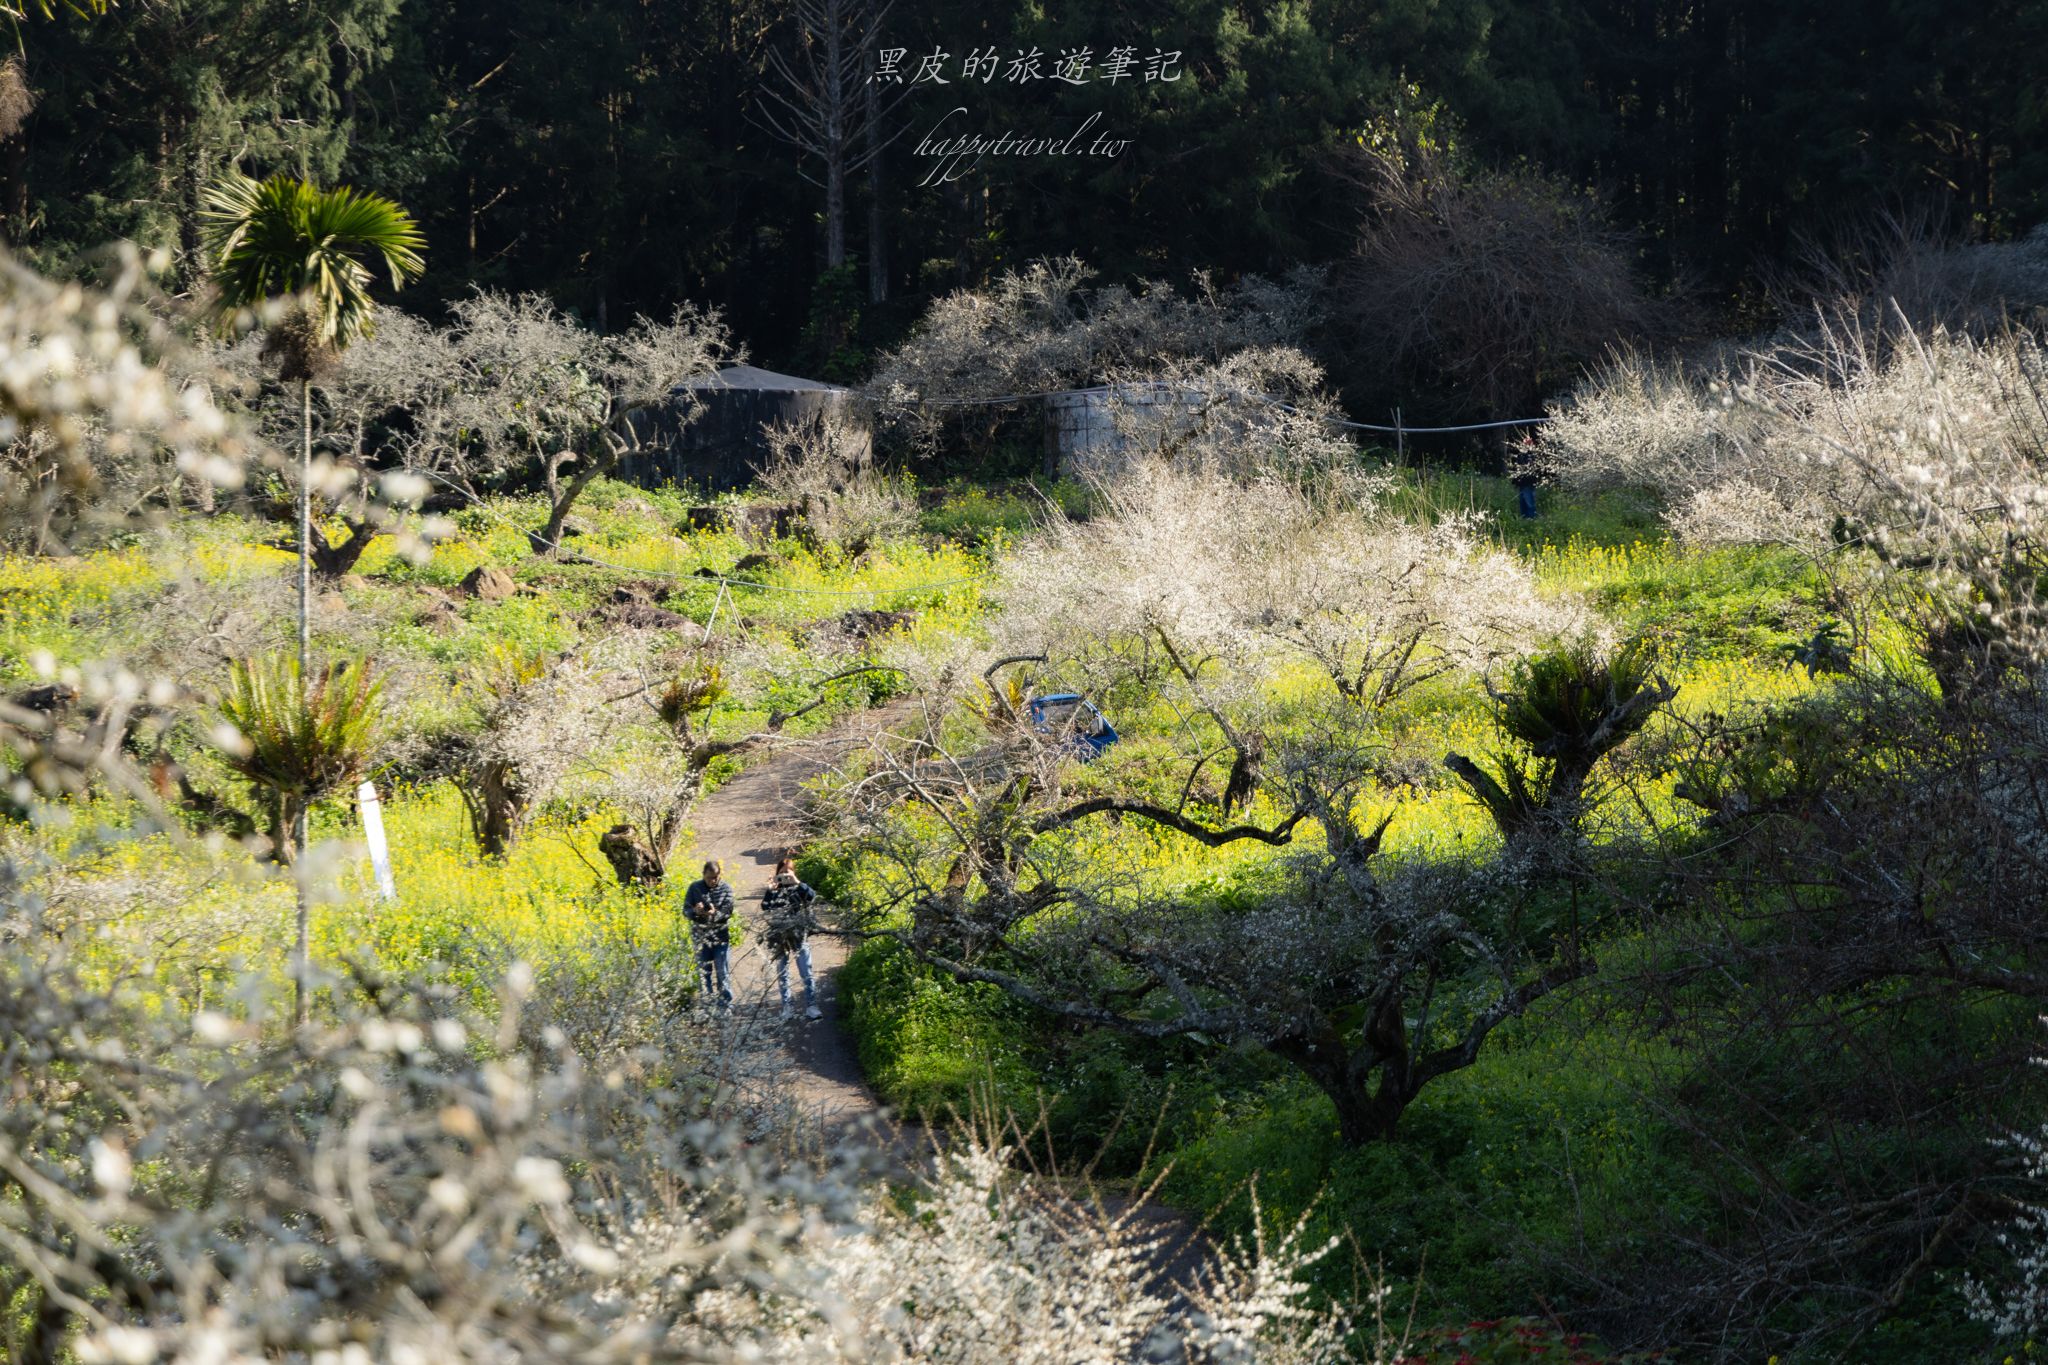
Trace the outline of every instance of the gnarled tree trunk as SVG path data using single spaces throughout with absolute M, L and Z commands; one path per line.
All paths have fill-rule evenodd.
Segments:
M 324 534 L 313 535 L 310 540 L 313 573 L 325 578 L 338 578 L 352 571 L 379 532 L 374 521 L 351 517 L 346 520 L 349 535 L 339 543 L 330 543 Z
M 458 784 L 480 852 L 486 858 L 501 858 L 507 853 L 523 827 L 529 809 L 530 799 L 515 764 L 506 759 L 493 759 L 484 763 L 477 774 L 474 786 Z
M 630 824 L 621 823 L 610 828 L 599 838 L 599 848 L 613 868 L 621 885 L 650 889 L 662 885 L 665 879 L 666 860 L 647 844 Z

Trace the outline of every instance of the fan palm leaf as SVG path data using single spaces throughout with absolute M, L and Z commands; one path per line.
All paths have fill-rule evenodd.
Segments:
M 229 690 L 220 707 L 222 717 L 240 733 L 243 743 L 229 761 L 249 779 L 302 805 L 354 786 L 366 775 L 380 738 L 382 685 L 367 659 L 328 665 L 307 685 L 295 659 L 286 653 L 236 662 L 231 669 Z
M 308 353 L 341 351 L 372 331 L 374 266 L 385 271 L 396 288 L 423 272 L 424 238 L 410 214 L 390 199 L 344 187 L 324 189 L 281 173 L 261 181 L 233 172 L 207 190 L 202 218 L 206 254 L 218 294 L 218 308 L 227 322 L 273 298 L 296 298 L 304 317 Z
M 17 52 L 23 51 L 26 47 L 24 26 L 32 16 L 46 21 L 56 18 L 61 11 L 86 20 L 105 14 L 110 6 L 110 0 L 0 0 L 0 22 L 11 32 Z

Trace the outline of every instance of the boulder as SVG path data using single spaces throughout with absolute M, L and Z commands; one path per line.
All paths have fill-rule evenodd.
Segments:
M 641 580 L 622 584 L 614 588 L 607 596 L 607 602 L 620 605 L 636 602 L 644 604 L 665 602 L 674 591 L 670 584 L 654 580 Z
M 866 640 L 909 625 L 915 620 L 915 614 L 907 611 L 887 611 L 871 609 L 854 609 L 838 618 L 836 624 L 849 637 L 859 640 Z
M 734 527 L 743 538 L 754 544 L 765 544 L 785 538 L 806 536 L 809 529 L 800 506 L 792 504 L 749 504 L 740 508 L 734 519 Z
M 500 601 L 512 597 L 517 591 L 517 583 L 507 570 L 493 566 L 479 566 L 461 581 L 460 590 L 467 596 L 483 601 Z
M 608 607 L 603 614 L 608 621 L 633 629 L 673 629 L 692 624 L 688 617 L 648 603 L 642 602 L 629 605 Z
M 608 622 L 633 629 L 673 629 L 690 623 L 689 618 L 654 604 L 637 585 L 626 585 L 614 590 L 597 609 L 597 615 Z
M 428 600 L 414 615 L 413 619 L 416 624 L 438 635 L 449 635 L 460 629 L 462 622 L 461 614 L 452 603 L 436 595 Z

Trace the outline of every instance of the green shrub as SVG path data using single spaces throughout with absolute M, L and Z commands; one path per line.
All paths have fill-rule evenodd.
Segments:
M 840 972 L 839 984 L 864 1074 L 883 1101 L 908 1114 L 968 1112 L 978 1092 L 993 1085 L 1000 1102 L 1010 1103 L 1033 1092 L 1033 1072 L 1025 1061 L 1023 1031 L 1016 1026 L 1019 1007 L 995 986 L 958 984 L 919 964 L 892 940 L 877 939 L 860 946 Z
M 1595 1034 L 1571 1041 L 1575 1023 L 1554 1017 L 1506 1027 L 1472 1068 L 1419 1096 L 1392 1140 L 1354 1148 L 1341 1143 L 1332 1105 L 1307 1083 L 1288 1078 L 1270 1087 L 1246 1113 L 1175 1152 L 1165 1191 L 1174 1204 L 1214 1220 L 1226 1236 L 1249 1232 L 1251 1183 L 1267 1215 L 1285 1223 L 1311 1210 L 1318 1237 L 1342 1236 L 1365 1260 L 1343 1252 L 1326 1263 L 1319 1281 L 1329 1293 L 1346 1293 L 1355 1276 L 1380 1269 L 1396 1282 L 1420 1281 L 1418 1322 L 1518 1315 L 1540 1301 L 1569 1306 L 1576 1288 L 1560 1264 L 1609 1254 L 1629 1258 L 1628 1221 L 1646 1209 L 1683 1203 L 1689 1191 L 1665 1164 L 1659 1124 L 1640 1094 L 1647 1058 L 1625 1042 Z
M 1041 523 L 1053 505 L 1069 516 L 1086 516 L 1091 500 L 1088 490 L 1077 482 L 1064 479 L 1048 483 L 990 487 L 969 483 L 954 483 L 929 493 L 919 523 L 925 534 L 968 545 L 993 545 L 1026 532 Z
M 380 706 L 382 687 L 367 659 L 326 665 L 310 682 L 302 677 L 296 657 L 280 654 L 236 662 L 231 668 L 229 690 L 220 703 L 220 715 L 239 735 L 239 743 L 228 751 L 228 763 L 252 782 L 274 794 L 273 848 L 280 861 L 291 862 L 296 855 L 293 832 L 299 815 L 316 802 L 357 785 L 367 773 L 384 721 Z

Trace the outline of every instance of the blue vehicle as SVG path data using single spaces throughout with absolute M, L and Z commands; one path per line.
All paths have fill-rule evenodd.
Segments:
M 1120 736 L 1095 706 L 1079 694 L 1063 693 L 1030 698 L 1026 705 L 1029 720 L 1038 733 L 1062 737 L 1073 746 L 1077 756 L 1084 762 L 1100 757 Z

